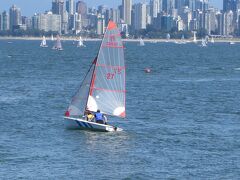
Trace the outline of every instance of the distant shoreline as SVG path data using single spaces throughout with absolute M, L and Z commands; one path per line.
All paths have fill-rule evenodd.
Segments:
M 43 39 L 40 37 L 8 37 L 0 36 L 0 40 L 26 40 L 30 41 L 35 40 L 41 41 Z M 232 38 L 214 38 L 215 42 L 229 42 L 231 41 L 236 42 L 240 42 L 240 38 L 236 38 L 230 39 Z M 168 41 L 165 39 L 142 39 L 146 42 L 166 42 Z M 62 37 L 62 40 L 69 41 L 75 41 L 76 39 L 76 37 Z M 86 38 L 85 41 L 100 41 L 103 39 L 97 38 Z M 123 41 L 128 42 L 139 42 L 139 39 L 123 39 Z M 172 42 L 180 41 L 180 39 L 171 39 L 167 42 Z M 193 39 L 185 39 L 185 42 L 193 42 Z M 45 38 L 49 41 L 52 39 L 49 37 Z M 200 39 L 196 40 L 200 42 L 202 40 Z

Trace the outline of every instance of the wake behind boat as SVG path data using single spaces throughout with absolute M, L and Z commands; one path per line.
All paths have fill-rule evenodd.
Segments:
M 120 33 L 116 25 L 113 21 L 109 21 L 108 25 L 101 44 L 100 49 L 97 56 L 94 60 L 84 79 L 77 92 L 73 98 L 65 114 L 64 118 L 68 128 L 86 129 L 89 130 L 110 132 L 113 131 L 122 131 L 122 129 L 109 124 L 101 124 L 97 123 L 93 120 L 87 120 L 86 116 L 86 112 L 95 114 L 99 108 L 105 116 L 110 116 L 114 117 L 125 118 L 125 103 L 126 99 L 125 80 L 125 65 L 124 58 L 123 45 Z

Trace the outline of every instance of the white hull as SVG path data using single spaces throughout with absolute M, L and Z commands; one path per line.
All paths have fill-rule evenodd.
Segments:
M 122 131 L 122 129 L 120 128 L 109 125 L 100 124 L 93 122 L 88 121 L 81 119 L 68 117 L 64 117 L 66 126 L 69 129 L 76 129 L 85 130 L 98 131 L 109 132 Z

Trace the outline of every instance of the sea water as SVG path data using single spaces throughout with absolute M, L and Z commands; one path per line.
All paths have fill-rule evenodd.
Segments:
M 63 42 L 64 51 L 55 51 L 51 49 L 52 43 L 48 42 L 50 48 L 39 48 L 40 41 L 20 41 L 0 40 L 0 179 L 239 179 L 240 173 L 240 44 L 231 46 L 227 43 L 219 43 L 211 44 L 205 49 L 196 44 L 146 43 L 146 46 L 140 47 L 135 43 L 126 42 L 125 54 L 127 73 L 127 119 L 112 119 L 111 122 L 123 128 L 124 132 L 112 133 L 105 133 L 73 130 L 69 130 L 64 127 L 63 115 L 70 101 L 80 84 L 99 48 L 100 42 L 86 42 L 87 48 L 78 48 L 69 41 Z M 145 74 L 144 68 L 151 68 L 151 73 Z

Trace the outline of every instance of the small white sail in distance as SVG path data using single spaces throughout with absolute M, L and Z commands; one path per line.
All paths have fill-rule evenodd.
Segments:
M 49 47 L 47 45 L 46 38 L 47 37 L 43 36 L 42 41 L 40 45 L 42 47 Z

